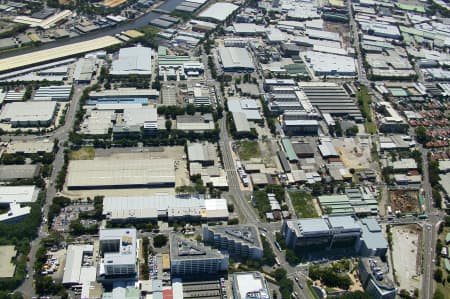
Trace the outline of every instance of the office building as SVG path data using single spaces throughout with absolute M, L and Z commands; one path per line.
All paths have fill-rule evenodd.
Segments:
M 263 249 L 258 230 L 255 225 L 238 225 L 216 226 L 203 225 L 203 238 L 204 242 L 222 251 L 226 251 L 230 255 L 242 259 L 261 259 L 263 255 Z
M 136 229 L 132 228 L 126 228 L 124 229 L 100 229 L 99 236 L 99 243 L 101 259 L 99 266 L 99 275 L 107 278 L 135 276 L 137 269 L 136 236 Z
M 232 274 L 232 285 L 233 297 L 236 299 L 247 299 L 251 298 L 266 299 L 270 299 L 270 293 L 268 285 L 263 275 L 259 272 L 238 272 Z
M 386 275 L 390 268 L 379 258 L 375 257 L 373 258 L 360 258 L 358 266 L 359 270 L 359 277 L 365 292 L 369 294 L 373 299 L 395 299 L 398 289 L 395 285 L 393 281 Z
M 228 269 L 229 259 L 228 255 L 223 254 L 219 251 L 205 246 L 195 241 L 184 238 L 184 236 L 174 233 L 170 233 L 170 248 L 171 270 L 172 276 L 177 276 L 206 275 L 213 275 Z

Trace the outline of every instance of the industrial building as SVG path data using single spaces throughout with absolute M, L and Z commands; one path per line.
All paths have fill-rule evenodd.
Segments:
M 37 18 L 35 18 L 27 16 L 16 16 L 13 20 L 13 22 L 28 25 L 33 28 L 34 27 L 40 27 L 40 28 L 45 30 L 55 26 L 59 23 L 61 22 L 72 15 L 72 11 L 70 10 L 63 10 L 53 15 L 43 19 Z
M 211 93 L 209 88 L 205 86 L 196 86 L 188 89 L 188 93 L 192 99 L 193 100 L 193 104 L 197 107 L 203 106 L 207 106 L 211 105 L 211 99 L 210 97 Z
M 40 169 L 40 165 L 36 164 L 25 164 L 23 165 L 0 165 L 0 181 L 11 181 L 25 179 L 30 179 L 34 178 L 39 175 Z
M 218 55 L 219 61 L 222 67 L 225 72 L 253 72 L 255 68 L 252 58 L 249 52 L 246 48 L 230 47 L 218 47 Z
M 119 124 L 116 123 L 115 127 L 124 127 L 128 129 L 137 128 L 139 132 L 142 127 L 145 130 L 157 130 L 158 126 L 157 119 L 158 121 L 157 109 L 151 105 L 146 107 L 138 108 L 125 108 L 123 111 L 121 123 Z
M 197 131 L 214 130 L 215 126 L 212 114 L 209 113 L 201 115 L 199 114 L 191 115 L 177 115 L 176 120 L 176 125 L 178 130 L 193 131 Z
M 232 117 L 235 127 L 237 133 L 247 133 L 251 131 L 251 128 L 246 116 L 247 115 L 243 112 L 232 112 Z
M 103 189 L 145 188 L 166 187 L 175 187 L 175 178 L 174 161 L 170 159 L 123 159 L 111 161 L 95 158 L 92 160 L 74 160 L 69 162 L 67 182 L 67 188 L 70 190 Z
M 102 37 L 90 40 L 58 47 L 51 48 L 46 50 L 36 51 L 26 54 L 18 55 L 3 59 L 0 60 L 0 72 L 5 72 L 22 68 L 52 61 L 89 52 L 113 46 L 121 43 L 120 39 L 110 36 Z
M 83 134 L 92 135 L 105 135 L 109 133 L 110 129 L 112 129 L 112 121 L 115 120 L 116 115 L 114 110 L 87 110 L 85 119 L 81 125 L 80 129 Z
M 385 256 L 388 246 L 381 229 L 376 220 L 372 218 L 357 220 L 350 216 L 325 216 L 320 218 L 305 218 L 293 220 L 285 220 L 282 227 L 282 233 L 285 238 L 287 246 L 296 250 L 301 254 L 311 254 L 315 252 L 319 253 L 324 250 L 340 249 L 344 249 L 348 252 L 352 252 L 357 253 L 362 256 Z
M 137 248 L 136 229 L 132 228 L 126 228 L 124 229 L 121 228 L 117 229 L 100 229 L 99 236 L 100 259 L 98 275 L 104 278 L 125 277 L 135 277 L 137 270 Z
M 0 186 L 0 206 L 6 206 L 11 203 L 24 204 L 29 204 L 34 202 L 37 200 L 40 190 L 35 186 Z
M 398 289 L 395 285 L 393 281 L 386 275 L 389 271 L 390 266 L 389 268 L 380 258 L 374 257 L 370 258 L 360 258 L 358 266 L 359 271 L 359 277 L 365 292 L 369 294 L 372 298 L 377 299 L 395 299 Z
M 238 225 L 216 226 L 203 225 L 203 238 L 204 242 L 220 250 L 240 259 L 261 259 L 263 255 L 263 249 L 262 244 L 257 227 L 253 225 Z
M 356 60 L 352 57 L 319 52 L 313 51 L 307 51 L 302 54 L 309 68 L 313 71 L 314 75 L 318 76 L 339 77 L 353 77 L 357 75 L 356 66 Z
M 224 254 L 217 250 L 207 247 L 202 244 L 192 240 L 184 238 L 184 236 L 176 233 L 171 233 L 169 238 L 170 246 L 170 252 L 171 272 L 172 276 L 179 277 L 195 275 L 210 275 L 217 274 L 228 269 L 229 259 L 228 255 Z
M 39 87 L 34 96 L 33 95 L 33 100 L 38 101 L 69 101 L 70 99 L 71 94 L 72 90 L 72 85 L 54 85 L 50 86 L 45 86 Z
M 33 102 L 15 102 L 6 104 L 3 108 L 0 114 L 0 118 L 2 122 L 10 123 L 12 127 L 46 127 L 50 126 L 53 122 L 57 111 L 58 106 L 56 102 L 52 101 L 37 101 Z
M 283 131 L 284 131 L 286 135 L 293 136 L 307 136 L 305 135 L 313 136 L 317 136 L 319 131 L 319 122 L 316 120 L 307 119 L 299 120 L 287 120 L 283 119 L 282 125 Z
M 90 83 L 91 80 L 93 76 L 97 69 L 97 66 L 95 57 L 91 57 L 93 58 L 82 58 L 80 59 L 76 62 L 74 71 L 73 75 L 73 79 L 75 82 L 80 84 L 85 83 Z
M 49 141 L 45 140 L 46 141 L 27 141 L 29 142 L 15 141 L 11 142 L 7 145 L 6 152 L 6 153 L 11 154 L 40 154 L 49 153 L 53 152 L 54 148 L 54 142 Z
M 245 114 L 247 120 L 252 121 L 259 122 L 263 121 L 263 119 L 260 112 L 260 108 L 255 100 L 251 99 L 244 99 L 229 97 L 227 103 L 229 112 L 241 112 Z
M 150 76 L 152 73 L 152 57 L 151 59 L 152 52 L 151 48 L 144 47 L 140 46 L 133 47 L 123 48 L 119 50 L 118 58 L 115 60 L 113 60 L 110 72 L 111 75 L 116 76 L 139 75 Z
M 207 166 L 214 165 L 214 160 L 216 156 L 217 156 L 215 147 L 211 144 L 207 142 L 203 144 L 201 143 L 188 143 L 187 148 L 188 159 L 189 163 L 195 162 L 199 163 L 203 166 Z
M 362 122 L 363 118 L 360 110 L 355 102 L 348 94 L 342 86 L 335 83 L 327 82 L 302 82 L 298 84 L 303 90 L 312 105 L 318 109 L 322 114 L 327 113 L 334 117 L 350 118 L 358 122 Z
M 91 91 L 89 94 L 90 99 L 98 100 L 99 99 L 113 99 L 134 98 L 146 98 L 157 102 L 159 98 L 159 91 L 154 89 L 147 89 L 125 88 L 117 88 L 119 89 L 114 89 L 98 91 Z
M 238 6 L 231 3 L 223 2 L 217 2 L 209 6 L 198 15 L 198 18 L 218 22 L 222 22 L 226 20 L 231 14 L 239 8 Z
M 377 102 L 376 106 L 376 110 L 381 109 L 385 110 L 385 115 L 379 115 L 378 120 L 378 127 L 380 132 L 387 133 L 406 133 L 409 127 L 408 125 L 398 112 L 392 107 L 391 103 L 387 102 Z
M 271 299 L 269 287 L 263 275 L 259 272 L 237 272 L 232 274 L 232 284 L 233 298 L 238 299 L 256 298 L 263 299 Z
M 103 201 L 103 213 L 109 220 L 116 221 L 146 221 L 167 220 L 171 222 L 179 220 L 224 220 L 228 219 L 227 199 L 204 199 L 192 197 L 177 197 L 166 194 L 158 194 L 153 196 L 129 197 L 105 197 Z
M 4 223 L 13 224 L 17 223 L 24 219 L 27 215 L 29 215 L 31 211 L 31 207 L 27 206 L 21 207 L 21 205 L 16 203 L 11 203 L 10 202 L 8 211 L 6 213 L 0 214 L 0 223 Z
M 96 268 L 94 265 L 94 246 L 89 244 L 85 244 L 81 245 L 69 245 L 67 249 L 64 271 L 62 282 L 63 285 L 68 286 L 77 286 L 81 285 L 81 289 L 90 288 L 90 283 L 96 281 L 96 275 L 97 273 Z

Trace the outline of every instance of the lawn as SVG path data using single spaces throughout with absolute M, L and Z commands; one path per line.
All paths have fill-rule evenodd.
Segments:
M 376 132 L 376 125 L 372 118 L 371 103 L 372 102 L 371 97 L 366 86 L 361 86 L 361 89 L 357 93 L 358 102 L 360 110 L 361 110 L 362 114 L 366 120 L 365 125 L 367 133 L 371 134 L 375 134 Z
M 293 192 L 289 192 L 290 197 L 296 213 L 298 217 L 305 218 L 311 218 L 318 217 L 317 211 L 316 211 L 313 203 L 313 199 L 311 194 L 304 192 L 299 191 L 299 192 L 295 191 Z
M 95 149 L 92 147 L 83 147 L 78 150 L 70 152 L 69 157 L 70 160 L 90 160 L 94 159 L 95 155 Z
M 242 141 L 236 142 L 238 154 L 241 160 L 249 160 L 253 158 L 257 158 L 261 156 L 261 154 L 259 146 L 257 142 L 255 141 L 249 141 L 246 140 Z

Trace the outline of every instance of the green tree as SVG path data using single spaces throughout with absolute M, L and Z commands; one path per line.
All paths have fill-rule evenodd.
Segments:
M 419 143 L 423 144 L 431 140 L 431 137 L 426 134 L 427 131 L 425 127 L 424 126 L 420 126 L 416 128 L 415 133 L 416 133 L 417 139 Z
M 439 288 L 437 288 L 433 296 L 433 299 L 445 299 L 445 296 Z
M 443 273 L 441 269 L 439 268 L 435 270 L 434 273 L 434 277 L 435 281 L 439 283 L 442 282 L 443 277 Z
M 153 243 L 154 247 L 160 248 L 166 245 L 168 240 L 167 236 L 162 234 L 157 234 L 153 239 Z
M 166 119 L 165 126 L 166 130 L 170 131 L 172 126 L 172 122 L 169 118 L 167 121 Z

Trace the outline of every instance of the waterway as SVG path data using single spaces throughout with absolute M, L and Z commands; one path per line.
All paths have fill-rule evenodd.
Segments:
M 161 14 L 161 13 L 150 11 L 136 19 L 111 27 L 90 32 L 76 37 L 57 40 L 48 43 L 44 43 L 32 48 L 19 49 L 15 51 L 0 54 L 0 59 L 38 51 L 71 44 L 97 38 L 108 35 L 114 35 L 127 30 L 136 29 L 148 25 L 150 21 L 158 18 Z M 159 6 L 158 11 L 163 10 L 169 13 L 175 9 L 183 0 L 168 0 Z

